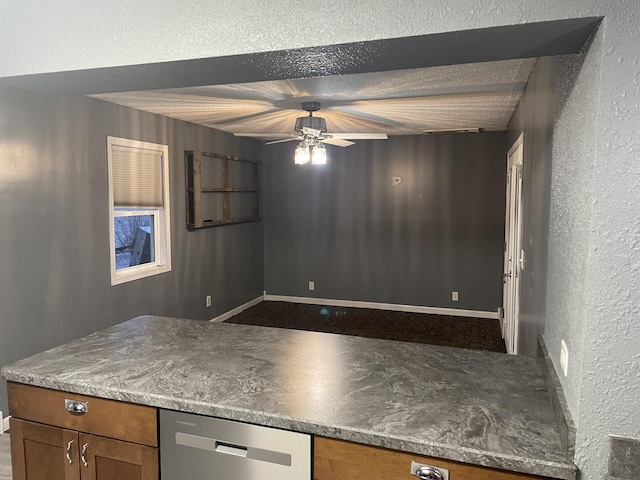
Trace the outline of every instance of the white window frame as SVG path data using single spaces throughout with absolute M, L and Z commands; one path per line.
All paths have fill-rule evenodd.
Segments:
M 110 268 L 112 286 L 171 271 L 171 241 L 170 218 L 169 161 L 168 146 L 159 144 L 108 136 L 107 143 L 109 198 Z M 163 186 L 163 207 L 119 208 L 114 207 L 112 152 L 113 147 L 125 147 L 148 150 L 161 154 L 162 160 Z M 152 244 L 154 251 L 154 261 L 144 264 L 116 270 L 115 223 L 115 218 L 120 217 L 139 215 L 153 215 L 154 223 L 153 231 L 154 235 Z

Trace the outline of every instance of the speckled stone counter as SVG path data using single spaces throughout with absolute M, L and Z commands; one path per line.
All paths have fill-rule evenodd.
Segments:
M 6 380 L 72 392 L 271 426 L 474 464 L 563 479 L 575 479 L 575 468 L 563 451 L 540 367 L 535 359 L 459 349 L 311 332 L 147 316 L 140 317 L 4 367 L 1 374 Z

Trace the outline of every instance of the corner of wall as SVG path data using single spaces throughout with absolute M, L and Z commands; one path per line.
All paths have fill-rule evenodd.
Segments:
M 538 359 L 544 374 L 546 385 L 558 428 L 560 433 L 562 445 L 566 449 L 568 458 L 573 458 L 575 453 L 576 431 L 576 426 L 568 406 L 561 383 L 552 360 L 550 356 L 546 345 L 543 336 L 538 336 Z

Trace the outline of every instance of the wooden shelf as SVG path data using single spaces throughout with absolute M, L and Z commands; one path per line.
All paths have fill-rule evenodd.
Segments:
M 194 151 L 185 151 L 186 187 L 186 225 L 189 230 L 258 221 L 262 220 L 261 179 L 260 164 L 256 161 L 219 154 Z
M 200 193 L 214 193 L 237 192 L 250 192 L 248 193 L 260 191 L 256 189 L 236 188 L 202 188 Z M 191 187 L 187 187 L 187 192 L 192 192 L 195 190 Z

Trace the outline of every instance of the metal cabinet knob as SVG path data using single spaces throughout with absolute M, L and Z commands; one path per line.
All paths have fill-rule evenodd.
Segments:
M 65 399 L 65 407 L 67 411 L 74 413 L 78 413 L 82 414 L 88 412 L 88 403 L 86 402 L 76 401 L 68 399 Z
M 418 468 L 416 472 L 417 477 L 422 480 L 443 480 L 444 478 L 441 472 L 437 469 L 433 467 L 427 466 L 423 466 Z

